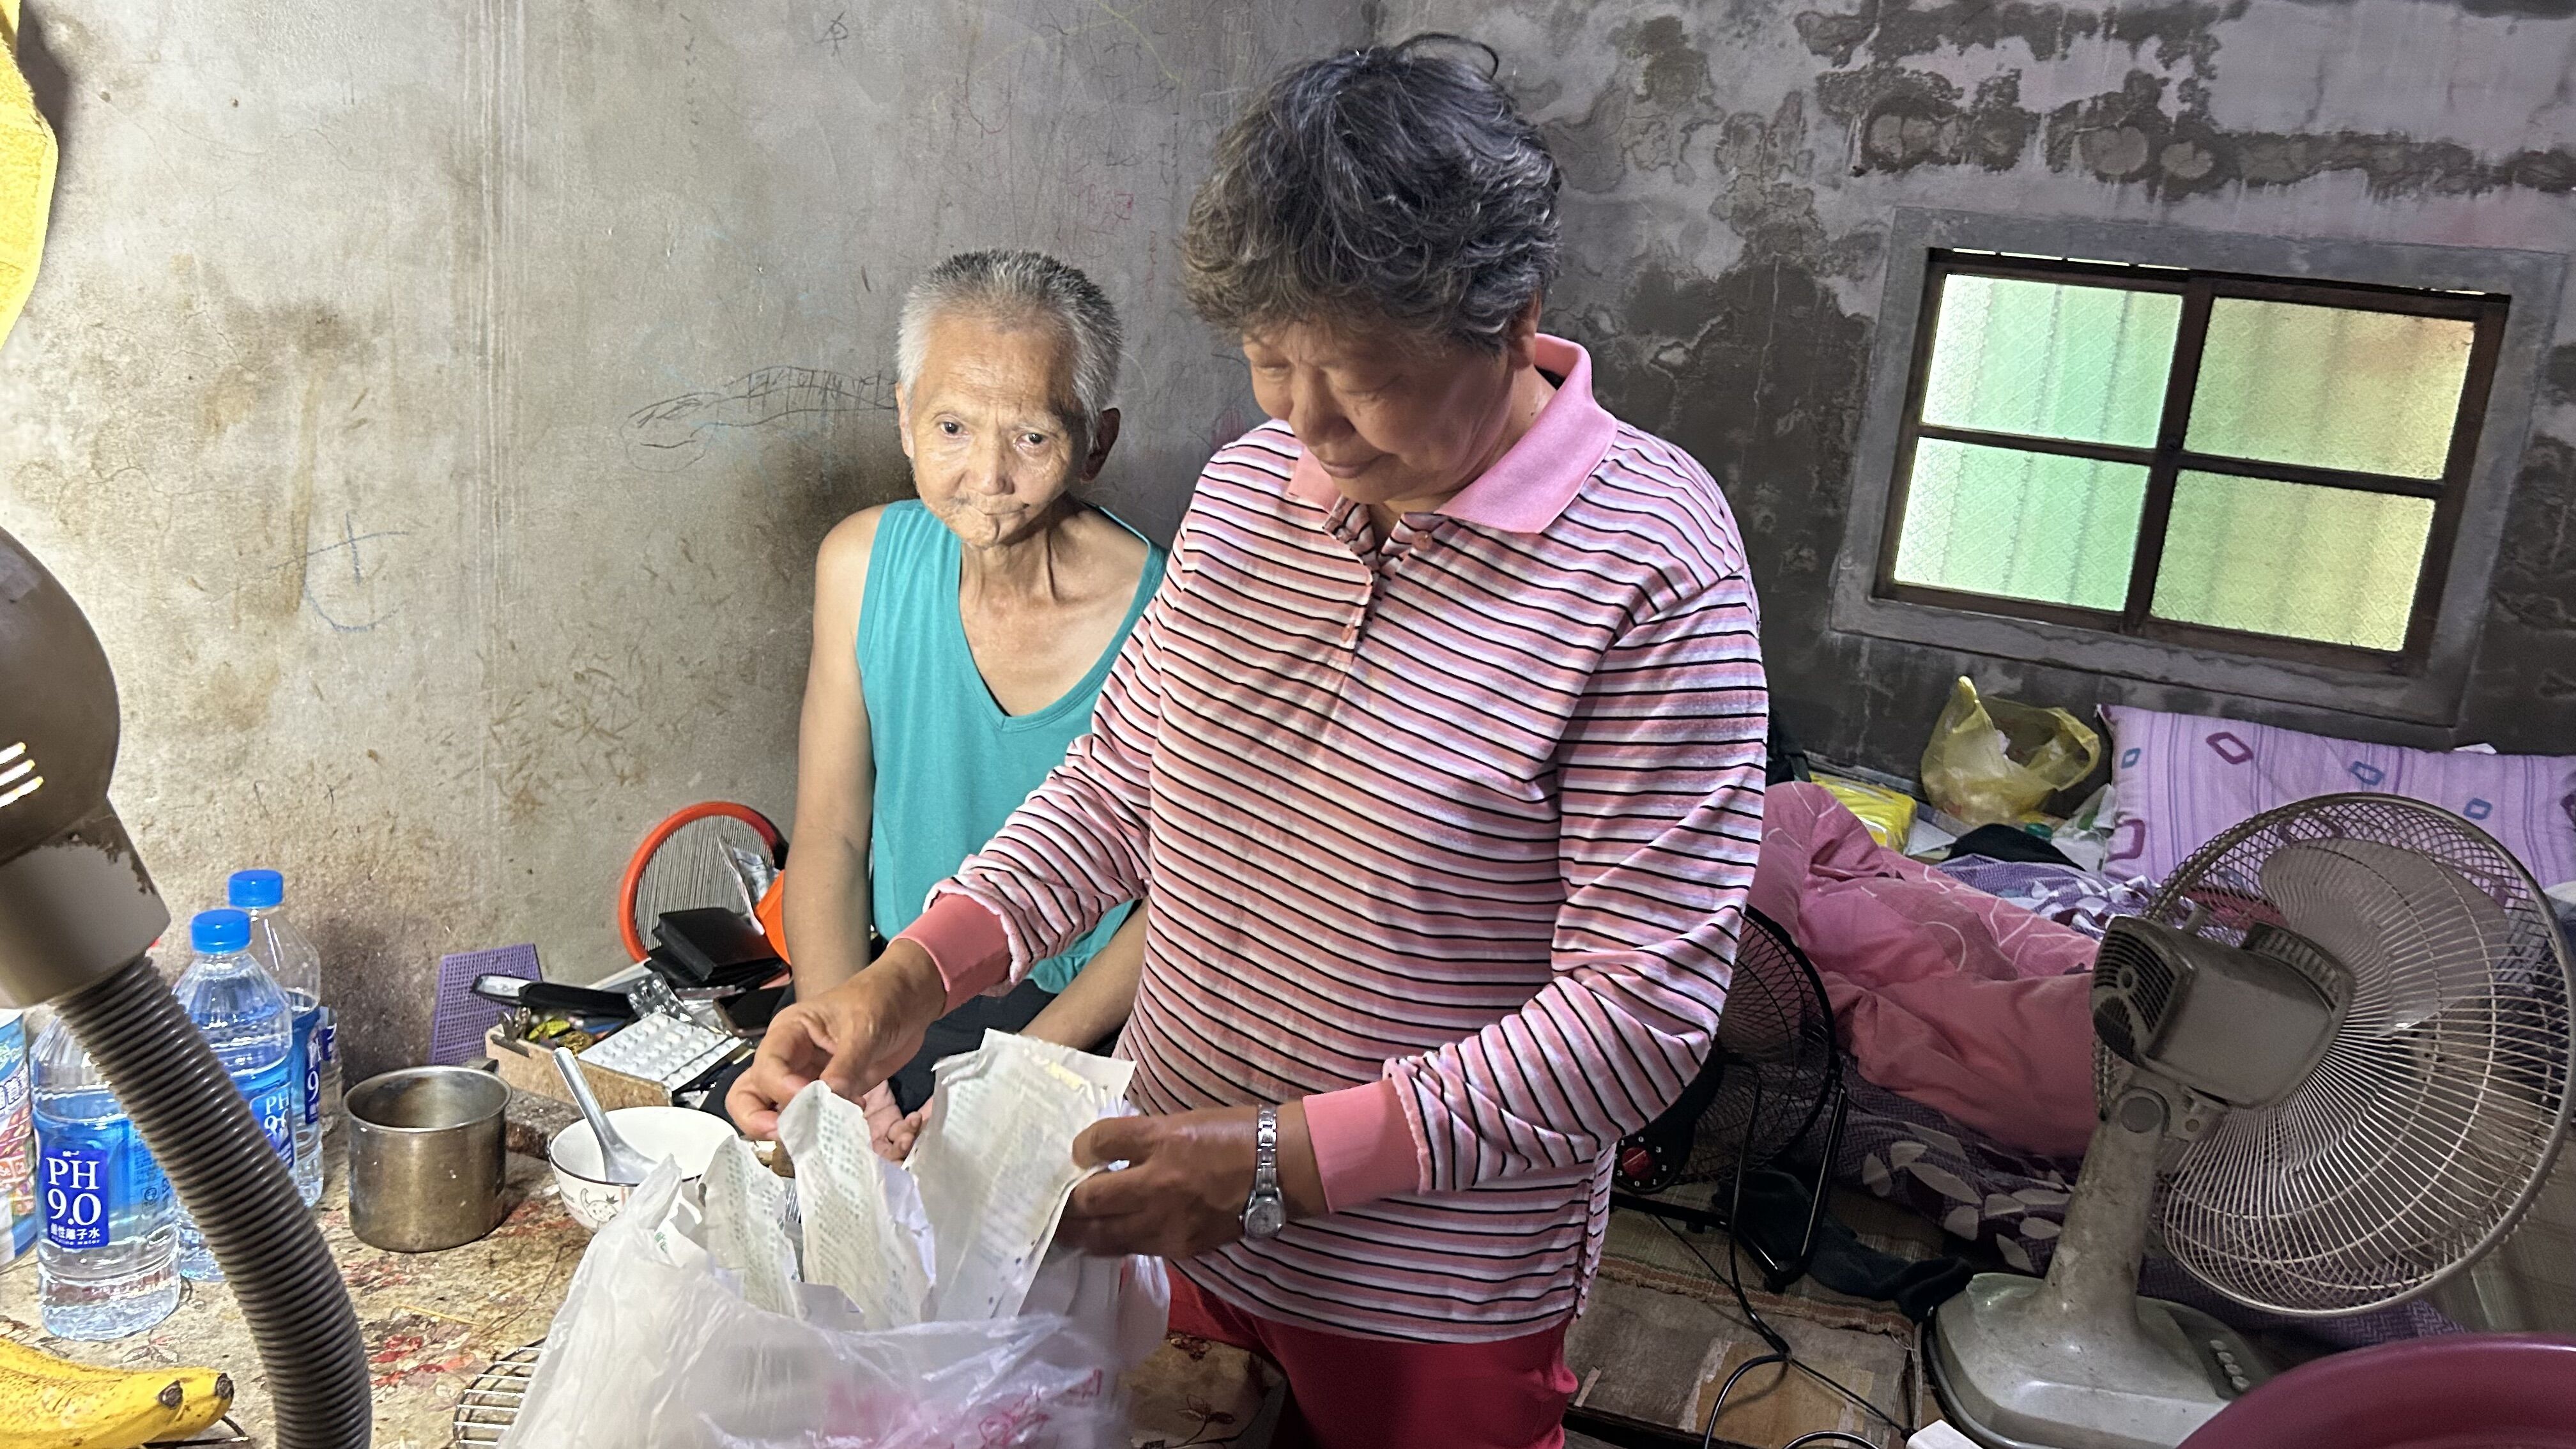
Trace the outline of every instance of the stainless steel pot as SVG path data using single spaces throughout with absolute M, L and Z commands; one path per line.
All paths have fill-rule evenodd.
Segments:
M 350 1141 L 349 1197 L 352 1232 L 365 1243 L 391 1251 L 411 1253 L 454 1248 L 483 1237 L 499 1222 L 505 1168 L 505 1109 L 510 1089 L 494 1075 L 467 1067 L 431 1066 L 397 1070 L 370 1078 L 346 1094 Z

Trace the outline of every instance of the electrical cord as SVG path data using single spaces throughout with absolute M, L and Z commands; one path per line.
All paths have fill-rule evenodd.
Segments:
M 1745 1374 L 1756 1368 L 1774 1364 L 1800 1369 L 1843 1394 L 1887 1424 L 1902 1439 L 1907 1430 L 1862 1398 L 1784 1353 L 1773 1353 L 1749 1359 L 1735 1369 L 1722 1385 L 1704 1427 L 1701 1449 L 1710 1449 L 1714 1442 L 1714 1427 L 1732 1390 Z M 1801 1446 L 1839 1439 L 1866 1449 L 1884 1449 L 1871 1441 L 1838 1429 L 1816 1430 L 1792 1440 L 1782 1449 L 1797 1449 Z
M 1728 1272 L 1723 1272 L 1685 1235 L 1668 1220 L 1657 1219 L 1669 1234 L 1700 1262 L 1714 1280 L 1728 1283 L 1733 1290 L 1744 1318 L 1769 1346 L 1781 1354 L 1787 1365 L 1835 1392 L 1902 1437 L 1910 1432 L 1907 1426 L 1861 1395 L 1792 1355 L 1784 1339 L 1780 1338 L 1751 1306 L 1737 1279 Z
M 1909 1428 L 1860 1395 L 1801 1361 L 1792 1359 L 1789 1365 L 1835 1391 L 1901 1436 L 1910 1434 Z
M 1714 1427 L 1731 1390 L 1750 1369 L 1776 1363 L 1795 1369 L 1836 1392 L 1886 1425 L 1902 1439 L 1908 1432 L 1905 1426 L 1863 1396 L 1796 1358 L 1788 1340 L 1757 1313 L 1740 1281 L 1738 1232 L 1745 1167 L 1744 1157 L 1740 1152 L 1733 1173 L 1728 1221 L 1727 1266 L 1724 1274 L 1668 1219 L 1655 1219 L 1715 1277 L 1724 1279 L 1745 1321 L 1773 1352 L 1740 1363 L 1721 1386 L 1704 1427 L 1701 1449 L 1714 1445 Z M 1792 1441 L 1785 1449 L 1838 1437 L 1861 1445 L 1863 1449 L 1881 1449 L 1868 1441 L 1840 1430 L 1819 1430 Z M 1759 1116 L 1758 1084 L 1754 1113 Z
M 1750 1371 L 1770 1364 L 1784 1364 L 1790 1361 L 1786 1353 L 1773 1353 L 1752 1358 L 1739 1365 L 1723 1383 L 1717 1395 L 1705 1425 L 1700 1449 L 1710 1449 L 1714 1442 L 1714 1427 L 1727 1398 L 1737 1383 Z
M 1734 1386 L 1752 1369 L 1770 1364 L 1793 1363 L 1793 1350 L 1786 1338 L 1768 1324 L 1753 1307 L 1740 1282 L 1738 1239 L 1733 1226 L 1740 1221 L 1741 1196 L 1745 1165 L 1740 1153 L 1732 1181 L 1725 1279 L 1744 1319 L 1774 1352 L 1752 1358 L 1739 1365 L 1722 1384 L 1704 1427 L 1701 1449 L 1712 1449 L 1715 1425 Z M 1657 1219 L 1715 1276 L 1715 1266 L 1666 1219 Z
M 1901 1436 L 1909 1434 L 1908 1427 L 1858 1393 L 1795 1357 L 1786 1342 L 1752 1308 L 1737 1279 L 1731 1275 L 1735 1264 L 1730 1261 L 1730 1272 L 1724 1273 L 1693 1243 L 1667 1220 L 1657 1219 L 1707 1270 L 1713 1279 L 1729 1282 L 1745 1320 L 1776 1352 L 1780 1361 L 1835 1392 Z

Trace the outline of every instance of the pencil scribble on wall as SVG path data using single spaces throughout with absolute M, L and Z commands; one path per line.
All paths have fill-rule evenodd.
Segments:
M 356 531 L 354 521 L 344 514 L 339 540 L 307 551 L 301 563 L 304 576 L 304 599 L 312 610 L 335 633 L 358 633 L 372 631 L 400 610 L 383 581 L 393 549 L 391 541 L 409 537 L 409 530 Z
M 832 421 L 839 415 L 869 410 L 892 410 L 895 405 L 895 379 L 885 374 L 853 376 L 828 370 L 784 365 L 760 369 L 713 389 L 692 392 L 654 402 L 630 414 L 623 426 L 628 457 L 635 467 L 652 472 L 675 472 L 695 464 L 704 453 L 712 435 L 723 430 Z

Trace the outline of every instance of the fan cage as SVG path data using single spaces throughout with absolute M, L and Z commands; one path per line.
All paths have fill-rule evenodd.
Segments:
M 1636 1176 L 1622 1169 L 1618 1185 L 1644 1194 L 1732 1178 L 1740 1160 L 1748 1171 L 1777 1162 L 1807 1136 L 1840 1079 L 1832 1012 L 1813 964 L 1780 927 L 1760 912 L 1747 908 L 1715 1044 L 1694 1081 L 1672 1108 L 1629 1141 L 1646 1148 L 1655 1163 L 1652 1173 Z
M 2263 880 L 2264 865 L 2290 847 L 2336 841 L 2396 847 L 2439 865 L 2467 889 L 2454 913 L 2384 913 L 2361 924 L 2407 943 L 2381 987 L 2434 1004 L 2421 1020 L 2353 1013 L 2305 1081 L 2280 1104 L 2225 1113 L 2205 1135 L 2168 1156 L 2158 1225 L 2165 1250 L 2218 1292 L 2245 1305 L 2295 1317 L 2339 1316 L 2387 1306 L 2427 1292 L 2503 1239 L 2535 1197 L 2570 1120 L 2569 1044 L 2571 965 L 2567 943 L 2531 875 L 2486 833 L 2452 813 L 2398 796 L 2327 796 L 2264 813 L 2215 838 L 2186 861 L 2149 906 L 2150 918 L 2235 946 L 2257 925 L 2293 929 Z M 2133 1068 L 2097 1045 L 2097 1090 L 2111 1101 Z M 2352 903 L 2331 894 L 2288 908 L 2310 922 Z

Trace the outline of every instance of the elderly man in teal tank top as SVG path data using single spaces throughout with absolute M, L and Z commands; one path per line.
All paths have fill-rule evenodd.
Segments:
M 919 498 L 857 512 L 833 529 L 819 550 L 812 654 L 800 729 L 796 841 L 784 926 L 798 996 L 811 997 L 847 979 L 868 962 L 871 936 L 893 937 L 920 914 L 930 889 L 985 843 L 1089 726 L 1098 692 L 1131 628 L 1162 580 L 1164 553 L 1083 496 L 1115 445 L 1120 414 L 1108 405 L 1120 357 L 1120 326 L 1109 300 L 1078 270 L 1032 251 L 960 254 L 934 268 L 906 298 L 898 340 L 898 423 Z M 921 1051 L 869 1103 L 884 1149 L 900 1153 L 929 1090 L 931 1061 L 975 1046 L 988 1026 L 1088 1049 L 1123 1022 L 1142 956 L 1142 909 L 1114 914 L 1006 996 L 972 1000 L 930 1028 Z

